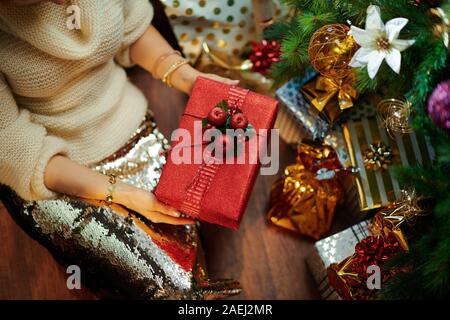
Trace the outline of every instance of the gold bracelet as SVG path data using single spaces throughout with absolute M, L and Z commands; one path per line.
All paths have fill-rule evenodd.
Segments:
M 170 66 L 166 73 L 164 75 L 162 79 L 162 82 L 166 84 L 170 87 L 174 87 L 173 86 L 170 80 L 170 77 L 172 73 L 182 66 L 189 63 L 190 62 L 186 59 L 183 59 L 179 60 Z
M 275 19 L 273 17 L 272 18 L 264 20 L 259 21 L 257 22 L 259 26 L 263 28 L 264 29 L 272 25 L 273 23 L 274 25 Z
M 116 175 L 112 174 L 110 174 L 108 175 L 109 179 L 108 181 L 109 183 L 108 192 L 106 197 L 106 201 L 109 205 L 110 204 L 113 202 L 113 194 L 116 188 Z
M 161 55 L 157 58 L 152 67 L 151 71 L 154 77 L 157 78 L 157 76 L 156 72 L 158 67 L 164 60 L 170 56 L 175 54 L 181 56 L 181 52 L 177 50 L 173 50 L 175 51 L 168 52 Z

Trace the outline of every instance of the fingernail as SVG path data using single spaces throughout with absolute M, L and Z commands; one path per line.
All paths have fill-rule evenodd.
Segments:
M 180 217 L 181 213 L 177 211 L 172 211 L 172 215 L 175 217 Z

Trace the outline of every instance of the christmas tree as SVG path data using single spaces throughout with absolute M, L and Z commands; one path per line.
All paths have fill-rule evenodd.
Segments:
M 420 196 L 432 199 L 432 212 L 426 221 L 425 231 L 411 243 L 409 250 L 396 256 L 386 267 L 408 267 L 406 272 L 400 273 L 383 286 L 381 293 L 384 298 L 450 298 L 450 105 L 450 67 L 448 61 L 450 2 L 442 0 L 374 0 L 369 3 L 365 0 L 283 0 L 291 10 L 288 20 L 276 23 L 265 31 L 265 39 L 278 41 L 281 45 L 281 59 L 271 67 L 271 76 L 279 85 L 294 77 L 302 76 L 311 65 L 323 74 L 340 79 L 341 66 L 337 66 L 341 61 L 334 61 L 320 50 L 314 50 L 315 41 L 334 40 L 319 36 L 322 31 L 341 31 L 353 38 L 355 46 L 345 52 L 351 57 L 344 61 L 356 76 L 355 87 L 360 94 L 375 92 L 385 99 L 394 98 L 404 101 L 411 107 L 410 125 L 415 134 L 428 137 L 436 155 L 432 166 L 397 167 L 396 171 L 402 188 L 413 188 Z M 328 69 L 322 69 L 327 58 L 332 66 Z

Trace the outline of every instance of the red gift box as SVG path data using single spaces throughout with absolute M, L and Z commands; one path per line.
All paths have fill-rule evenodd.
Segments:
M 198 219 L 233 229 L 237 229 L 246 207 L 260 167 L 260 161 L 245 161 L 245 163 L 210 163 L 202 158 L 196 163 L 174 163 L 172 154 L 182 142 L 186 147 L 186 141 L 180 140 L 172 141 L 172 147 L 170 151 L 159 182 L 155 190 L 155 195 L 160 201 L 173 207 L 185 214 Z M 258 129 L 266 129 L 268 134 L 273 127 L 277 111 L 277 103 L 275 99 L 246 90 L 236 86 L 232 86 L 205 78 L 199 77 L 195 83 L 191 96 L 180 122 L 179 128 L 187 130 L 193 137 L 194 133 L 194 126 L 199 127 L 199 122 L 206 118 L 211 109 L 224 99 L 229 104 L 239 108 L 246 117 L 256 133 L 251 139 L 258 139 L 256 145 L 259 150 L 269 139 L 262 139 Z M 198 148 L 203 153 L 206 144 L 191 142 L 186 149 L 193 155 Z

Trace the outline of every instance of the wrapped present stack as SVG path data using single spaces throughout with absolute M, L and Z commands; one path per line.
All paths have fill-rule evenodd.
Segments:
M 202 44 L 206 43 L 212 50 L 221 52 L 228 56 L 242 56 L 250 42 L 260 40 L 262 28 L 271 24 L 276 19 L 284 15 L 285 11 L 278 1 L 268 0 L 173 0 L 161 0 L 165 7 L 165 12 L 169 19 L 184 54 L 194 63 L 202 53 Z
M 213 73 L 230 78 L 240 80 L 240 85 L 253 91 L 266 94 L 271 93 L 272 81 L 266 75 L 272 63 L 279 60 L 279 44 L 275 41 L 267 41 L 262 38 L 262 31 L 271 25 L 277 19 L 286 15 L 286 11 L 278 0 L 207 0 L 203 1 L 193 0 L 162 0 L 165 10 L 184 55 L 192 62 L 196 69 L 206 73 Z
M 311 106 L 300 91 L 303 85 L 318 74 L 313 69 L 309 69 L 304 77 L 293 78 L 276 91 L 276 96 L 280 102 L 280 110 L 278 114 L 275 126 L 279 130 L 280 136 L 284 141 L 290 144 L 297 144 L 304 138 L 315 140 L 319 140 L 325 138 L 330 126 L 326 121 L 317 117 L 309 112 Z
M 376 213 L 372 219 L 363 221 L 345 230 L 317 242 L 307 259 L 308 266 L 315 280 L 318 284 L 320 293 L 324 299 L 365 300 L 379 297 L 379 290 L 384 283 L 397 274 L 406 270 L 396 267 L 387 269 L 382 266 L 398 254 L 409 250 L 410 235 L 414 233 L 414 225 L 419 218 L 428 214 L 429 210 L 425 200 L 417 196 L 413 190 L 402 190 L 400 199 Z M 375 266 L 380 268 L 379 288 L 371 287 L 369 283 L 372 272 L 370 268 Z
M 331 2 L 325 7 L 320 0 L 292 1 L 292 7 L 296 10 L 292 18 L 283 24 L 279 23 L 266 33 L 267 39 L 281 39 L 281 61 L 273 65 L 271 70 L 274 80 L 281 85 L 275 94 L 281 106 L 276 123 L 282 139 L 296 148 L 304 148 L 304 139 L 314 140 L 317 155 L 327 146 L 333 148 L 341 167 L 313 170 L 300 161 L 289 166 L 273 187 L 268 219 L 272 223 L 301 235 L 319 239 L 308 262 L 324 297 L 346 299 L 370 299 L 379 297 L 378 293 L 367 288 L 367 273 L 371 266 L 382 267 L 389 261 L 394 261 L 399 266 L 383 271 L 381 283 L 391 282 L 401 272 L 414 272 L 420 279 L 423 291 L 430 297 L 432 291 L 440 297 L 444 291 L 449 295 L 448 266 L 436 267 L 447 257 L 430 243 L 449 247 L 448 229 L 450 204 L 448 192 L 450 188 L 450 135 L 450 83 L 448 79 L 448 19 L 450 8 L 448 0 L 431 5 L 429 1 L 418 1 L 415 7 L 400 3 L 397 12 L 409 12 L 409 17 L 395 17 L 389 1 L 378 1 L 379 6 L 349 0 L 345 10 L 338 4 Z M 359 221 L 365 221 L 329 237 L 329 221 L 318 223 L 322 217 L 320 192 L 329 181 L 318 179 L 318 172 L 328 174 L 346 190 L 355 190 L 344 194 L 345 207 L 350 200 L 357 206 Z M 425 288 L 428 277 L 423 268 L 414 270 L 410 252 L 411 246 L 416 246 L 413 254 L 421 256 L 420 263 L 440 272 L 435 289 Z M 333 23 L 327 24 L 318 18 L 331 12 L 350 22 L 346 24 Z M 429 42 L 412 38 L 410 30 L 429 32 Z M 430 212 L 436 229 L 415 216 L 422 215 L 424 211 Z M 436 206 L 428 211 L 418 204 L 423 198 L 432 199 Z M 350 183 L 340 180 L 340 172 L 353 177 Z M 406 258 L 399 262 L 394 259 L 401 251 Z M 401 277 L 396 293 L 400 292 L 401 281 L 415 277 Z M 334 210 L 329 210 L 327 218 L 332 220 Z M 412 19 L 414 15 L 423 18 L 422 22 Z M 355 21 L 355 17 L 365 17 L 365 21 Z M 357 195 L 354 199 L 345 199 L 350 194 Z M 429 46 L 433 47 L 437 55 L 431 53 Z M 413 292 L 408 292 L 409 297 L 418 296 Z M 412 227 L 412 222 L 417 220 L 419 225 Z M 389 27 L 397 23 L 394 31 Z M 316 158 L 316 165 L 323 161 Z M 328 193 L 332 200 L 335 193 Z M 409 283 L 410 288 L 418 285 Z

